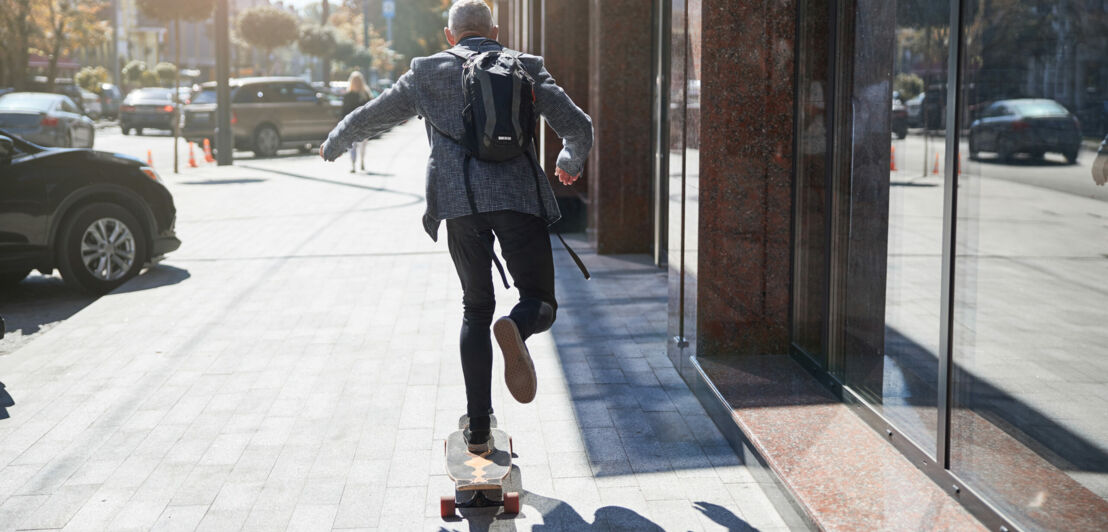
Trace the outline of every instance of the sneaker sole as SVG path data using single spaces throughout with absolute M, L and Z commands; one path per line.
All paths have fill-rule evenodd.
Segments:
M 536 377 L 533 362 L 514 322 L 509 317 L 502 317 L 494 323 L 493 332 L 504 355 L 505 365 L 505 381 L 509 391 L 515 399 L 521 403 L 529 403 L 535 398 L 537 386 Z

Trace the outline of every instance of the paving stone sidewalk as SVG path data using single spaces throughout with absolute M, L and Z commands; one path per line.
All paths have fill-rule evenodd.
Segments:
M 464 520 L 444 521 L 438 517 L 438 497 L 453 492 L 443 467 L 442 442 L 465 408 L 457 346 L 462 294 L 444 243 L 431 243 L 420 227 L 426 143 L 421 121 L 412 121 L 370 144 L 371 174 L 348 174 L 348 161 L 330 165 L 302 156 L 237 161 L 234 168 L 207 167 L 166 177 L 178 203 L 181 250 L 114 293 L 103 297 L 0 361 L 0 530 L 516 530 L 783 530 L 787 528 L 754 478 L 719 433 L 665 356 L 666 280 L 645 256 L 598 256 L 576 241 L 595 277 L 586 283 L 556 242 L 560 315 L 554 329 L 529 341 L 539 377 L 539 395 L 531 405 L 516 405 L 503 387 L 501 360 L 495 366 L 494 403 L 501 426 L 513 435 L 517 456 L 512 483 L 524 493 L 522 513 L 511 519 L 489 510 L 467 511 Z M 510 309 L 514 292 L 499 291 L 501 313 Z

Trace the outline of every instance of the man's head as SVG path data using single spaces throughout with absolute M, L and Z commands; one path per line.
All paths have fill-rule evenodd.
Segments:
M 449 44 L 454 45 L 464 38 L 478 36 L 496 40 L 498 33 L 498 27 L 493 22 L 492 12 L 484 0 L 459 0 L 454 3 L 449 12 L 448 27 L 443 29 Z

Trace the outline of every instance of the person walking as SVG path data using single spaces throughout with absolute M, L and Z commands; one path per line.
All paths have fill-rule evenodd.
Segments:
M 359 71 L 353 71 L 348 78 L 348 90 L 343 96 L 342 109 L 342 113 L 344 117 L 348 115 L 371 100 L 371 96 L 363 76 Z M 350 173 L 355 173 L 355 166 L 361 158 L 361 171 L 365 170 L 364 154 L 367 141 L 364 139 L 353 143 L 349 151 L 351 158 L 351 168 Z
M 593 142 L 592 121 L 551 77 L 541 57 L 505 50 L 496 40 L 499 28 L 494 24 L 491 11 L 483 0 L 459 0 L 450 8 L 445 37 L 453 48 L 411 61 L 411 67 L 390 89 L 349 115 L 332 131 L 320 150 L 321 158 L 333 162 L 356 141 L 370 138 L 416 115 L 425 119 L 431 150 L 427 168 L 427 206 L 423 219 L 424 230 L 437 242 L 440 223 L 446 221 L 448 249 L 461 282 L 463 313 L 460 337 L 461 364 L 466 388 L 468 425 L 463 431 L 471 452 L 484 452 L 494 445 L 490 437 L 492 352 L 490 326 L 503 353 L 506 385 L 514 398 L 524 404 L 534 400 L 537 388 L 535 369 L 525 343 L 530 336 L 550 329 L 557 312 L 551 242 L 548 227 L 561 217 L 551 186 L 537 165 L 534 143 L 528 142 L 522 155 L 498 163 L 476 158 L 460 142 L 468 130 L 462 115 L 467 102 L 461 82 L 465 58 L 484 52 L 497 52 L 517 58 L 533 84 L 533 107 L 563 140 L 554 175 L 567 187 L 578 180 Z M 510 314 L 493 321 L 495 306 L 492 267 L 495 263 L 505 286 L 508 281 L 491 245 L 499 238 L 503 257 L 520 296 Z

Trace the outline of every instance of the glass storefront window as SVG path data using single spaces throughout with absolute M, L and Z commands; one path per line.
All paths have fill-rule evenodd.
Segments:
M 964 158 L 959 178 L 954 311 L 954 381 L 951 426 L 951 469 L 1030 530 L 1108 530 L 1108 329 L 1103 322 L 1108 301 L 1108 190 L 1097 186 L 1093 171 L 1097 147 L 1108 133 L 1108 2 L 1097 0 L 996 0 L 967 3 L 964 19 L 965 50 L 959 142 Z
M 851 163 L 848 177 L 850 198 L 843 347 L 845 381 L 918 446 L 934 457 L 937 438 L 937 391 L 940 330 L 943 217 L 943 172 L 935 163 L 944 143 L 947 72 L 949 49 L 949 0 L 900 1 L 859 0 L 856 6 L 850 110 Z

